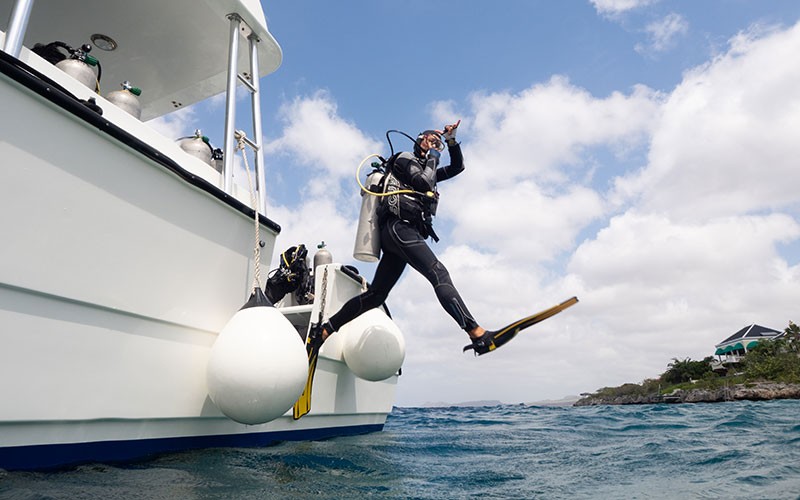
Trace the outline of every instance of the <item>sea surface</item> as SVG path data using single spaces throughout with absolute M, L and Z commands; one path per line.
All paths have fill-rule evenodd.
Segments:
M 413 498 L 426 499 L 491 498 L 694 499 L 800 499 L 800 400 L 781 401 L 704 404 L 579 407 L 544 407 L 517 405 L 469 408 L 395 408 L 381 433 L 313 442 L 287 442 L 261 449 L 216 449 L 171 454 L 128 465 L 89 464 L 54 472 L 0 472 L 0 499 L 192 499 Z

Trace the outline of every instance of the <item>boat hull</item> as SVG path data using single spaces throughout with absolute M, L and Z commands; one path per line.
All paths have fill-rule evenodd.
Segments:
M 78 462 L 128 460 L 160 452 L 215 446 L 258 446 L 281 440 L 319 438 L 380 430 L 393 405 L 396 377 L 375 384 L 355 378 L 341 359 L 321 357 L 312 414 L 297 422 L 289 414 L 266 424 L 246 427 L 223 416 L 211 401 L 206 386 L 206 364 L 218 332 L 245 301 L 253 285 L 253 219 L 213 186 L 215 172 L 122 111 L 108 106 L 101 122 L 87 120 L 5 74 L 0 74 L 0 101 L 5 104 L 0 126 L 0 155 L 5 165 L 1 189 L 0 233 L 3 239 L 0 277 L 0 467 L 9 470 L 50 468 Z M 274 249 L 277 225 L 261 223 L 262 254 L 267 260 Z M 114 129 L 142 141 L 146 148 L 119 139 Z
M 0 469 L 11 470 L 39 470 L 60 468 L 73 464 L 92 462 L 126 462 L 148 458 L 159 454 L 197 449 L 228 447 L 262 447 L 285 441 L 315 440 L 335 437 L 364 434 L 381 431 L 384 427 L 385 415 L 381 417 L 376 415 L 373 419 L 359 418 L 366 423 L 343 426 L 318 426 L 301 429 L 278 425 L 275 430 L 254 431 L 226 434 L 215 434 L 201 431 L 206 425 L 197 426 L 197 435 L 172 434 L 166 437 L 122 439 L 118 437 L 128 434 L 124 426 L 116 426 L 109 422 L 98 424 L 79 423 L 83 435 L 96 435 L 101 425 L 114 434 L 115 439 L 78 442 L 4 447 L 0 448 Z M 48 434 L 62 434 L 71 432 L 69 426 L 57 424 L 46 430 Z M 134 428 L 147 427 L 148 422 L 137 421 L 125 424 Z M 189 421 L 174 422 L 181 427 L 192 426 Z M 161 423 L 149 423 L 160 428 L 162 433 L 166 427 Z

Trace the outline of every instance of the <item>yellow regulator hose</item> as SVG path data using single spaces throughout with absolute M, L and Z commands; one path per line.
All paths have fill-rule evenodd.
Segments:
M 382 193 L 376 193 L 371 191 L 363 185 L 360 179 L 360 173 L 363 167 L 369 159 L 373 158 L 373 157 L 381 159 L 378 154 L 371 154 L 362 160 L 356 171 L 356 179 L 362 191 L 376 197 L 381 197 L 399 194 L 411 194 L 433 198 L 436 194 L 431 191 L 424 193 L 412 190 L 398 190 Z

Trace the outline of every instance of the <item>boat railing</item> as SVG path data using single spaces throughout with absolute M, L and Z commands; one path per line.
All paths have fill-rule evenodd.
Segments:
M 255 163 L 256 190 L 258 194 L 258 208 L 261 213 L 266 214 L 265 174 L 263 166 L 262 135 L 262 124 L 260 106 L 260 94 L 258 58 L 258 49 L 259 39 L 246 24 L 238 14 L 229 14 L 230 34 L 228 56 L 228 69 L 226 95 L 226 105 L 224 135 L 224 150 L 223 189 L 229 194 L 233 189 L 234 158 L 236 143 L 236 89 L 240 81 L 250 94 L 253 138 L 250 138 L 249 144 L 254 151 Z M 242 34 L 246 35 L 249 49 L 249 72 L 246 76 L 239 72 L 238 66 L 240 38 Z
M 3 51 L 13 56 L 18 58 L 22 47 L 23 41 L 33 4 L 33 0 L 17 0 L 11 12 L 3 44 Z
M 214 175 L 204 167 L 191 169 L 199 171 L 199 175 L 219 187 L 227 194 L 249 205 L 250 195 L 234 183 L 235 157 L 237 153 L 236 126 L 236 91 L 240 82 L 250 94 L 252 126 L 252 137 L 248 137 L 247 143 L 251 148 L 254 159 L 256 202 L 259 213 L 267 216 L 266 183 L 262 145 L 262 122 L 260 101 L 259 66 L 258 56 L 260 39 L 238 14 L 233 13 L 228 15 L 230 26 L 230 37 L 228 41 L 228 64 L 224 132 L 224 163 L 221 177 Z M 10 14 L 5 34 L 0 32 L 2 50 L 8 54 L 27 63 L 61 84 L 69 79 L 34 61 L 40 57 L 28 50 L 24 50 L 23 44 L 34 0 L 15 0 Z M 249 52 L 249 66 L 245 73 L 240 72 L 238 67 L 240 40 L 243 36 L 247 40 Z M 82 100 L 92 97 L 105 104 L 102 97 L 90 91 L 85 92 L 68 84 L 63 85 Z M 173 148 L 166 148 L 175 154 L 169 154 L 177 163 L 194 165 L 191 156 Z M 124 128 L 142 131 L 141 127 L 121 115 L 118 119 L 126 122 Z M 109 103 L 108 108 L 113 108 L 113 104 Z

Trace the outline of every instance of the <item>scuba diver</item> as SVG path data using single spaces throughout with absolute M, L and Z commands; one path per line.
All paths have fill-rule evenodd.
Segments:
M 405 152 L 395 156 L 385 180 L 384 192 L 401 192 L 382 197 L 378 209 L 382 256 L 377 266 L 373 281 L 367 291 L 351 299 L 323 325 L 313 325 L 309 335 L 309 344 L 322 344 L 327 337 L 361 314 L 382 304 L 408 264 L 423 275 L 432 285 L 440 303 L 445 310 L 468 335 L 477 354 L 483 354 L 495 348 L 493 333 L 482 328 L 472 316 L 455 287 L 446 268 L 438 259 L 425 241 L 429 237 L 439 240 L 432 226 L 432 219 L 435 214 L 438 201 L 437 183 L 454 177 L 464 170 L 463 157 L 456 135 L 460 121 L 445 126 L 443 130 L 426 130 L 418 135 L 413 153 Z M 443 140 L 447 146 L 451 163 L 443 167 L 439 167 L 440 153 L 444 148 Z M 416 195 L 407 193 L 416 190 Z
M 437 183 L 454 177 L 464 170 L 462 151 L 455 137 L 460 121 L 444 127 L 444 131 L 428 130 L 420 133 L 414 143 L 413 153 L 405 152 L 393 155 L 385 162 L 385 173 L 377 211 L 381 255 L 372 283 L 364 293 L 350 299 L 324 323 L 320 312 L 320 324 L 312 324 L 306 339 L 309 368 L 306 386 L 293 408 L 293 419 L 299 419 L 310 411 L 312 386 L 320 348 L 325 340 L 347 323 L 367 311 L 382 305 L 407 266 L 411 266 L 430 282 L 442 307 L 470 337 L 470 344 L 464 347 L 463 351 L 473 350 L 476 355 L 486 354 L 509 342 L 522 330 L 554 315 L 578 302 L 576 296 L 548 309 L 513 322 L 498 330 L 489 331 L 480 326 L 470 313 L 456 289 L 446 268 L 437 258 L 425 241 L 429 237 L 439 241 L 432 225 L 438 202 Z M 451 164 L 443 167 L 439 166 L 440 153 L 444 148 L 443 139 L 448 148 Z

